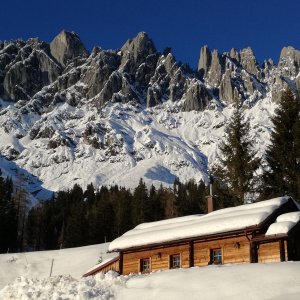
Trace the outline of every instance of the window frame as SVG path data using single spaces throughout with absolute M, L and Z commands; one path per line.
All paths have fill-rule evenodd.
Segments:
M 151 271 L 151 261 L 150 257 L 146 257 L 148 258 L 141 258 L 140 261 L 140 272 L 143 273 L 150 273 Z M 144 262 L 148 262 L 148 268 L 146 269 L 144 268 L 145 266 Z
M 179 253 L 174 253 L 176 254 L 171 254 L 169 257 L 169 265 L 170 269 L 176 269 L 181 268 L 181 254 Z M 179 266 L 178 263 L 178 259 L 177 262 L 176 261 L 175 259 L 174 261 L 174 258 L 176 259 L 180 258 L 179 259 Z M 175 261 L 176 263 L 174 265 L 174 263 Z
M 218 265 L 219 265 L 223 264 L 223 251 L 221 247 L 219 248 L 214 248 L 210 250 L 210 260 L 211 264 Z M 216 256 L 216 252 L 219 251 L 219 252 Z

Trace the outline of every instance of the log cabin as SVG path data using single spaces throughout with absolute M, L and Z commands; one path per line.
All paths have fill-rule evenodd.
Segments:
M 292 260 L 300 260 L 300 206 L 290 197 L 280 197 L 265 201 L 212 211 L 205 215 L 194 215 L 141 224 L 111 242 L 108 248 L 109 252 L 117 252 L 118 256 L 94 268 L 83 276 L 87 276 L 110 270 L 114 270 L 124 275 L 132 273 L 146 273 L 161 270 L 180 268 L 186 268 L 216 264 L 243 263 L 257 263 L 278 262 Z M 208 208 L 212 210 L 213 206 L 213 201 L 211 197 L 208 201 Z

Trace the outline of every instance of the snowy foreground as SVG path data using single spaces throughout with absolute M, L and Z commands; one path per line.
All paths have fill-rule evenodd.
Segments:
M 288 300 L 293 299 L 298 300 L 300 295 L 300 262 L 292 262 L 267 264 L 234 265 L 199 267 L 189 269 L 171 270 L 158 272 L 146 275 L 118 276 L 115 272 L 110 272 L 105 275 L 99 274 L 93 277 L 85 278 L 79 278 L 90 266 L 92 261 L 99 257 L 99 252 L 107 248 L 108 244 L 61 250 L 59 260 L 57 251 L 52 251 L 58 262 L 60 266 L 55 269 L 54 263 L 53 276 L 49 278 L 49 259 L 51 255 L 51 251 L 39 252 L 27 254 L 28 264 L 27 271 L 21 262 L 18 263 L 17 255 L 0 255 L 0 289 L 0 299 L 39 299 L 43 300 L 90 299 L 118 299 L 122 300 L 153 299 L 173 300 L 182 299 L 228 299 L 232 300 L 239 299 L 280 299 Z M 8 257 L 16 257 L 15 261 L 7 262 Z M 12 278 L 17 275 L 22 277 Z
M 49 277 L 51 269 L 52 261 L 53 259 L 52 276 L 63 275 L 70 275 L 78 280 L 87 271 L 92 267 L 97 264 L 100 257 L 104 260 L 116 256 L 116 254 L 114 253 L 107 254 L 108 243 L 104 244 L 58 250 L 7 254 L 0 255 L 0 289 L 2 289 L 5 285 L 14 281 L 17 277 L 22 276 L 28 278 L 38 278 L 40 279 Z

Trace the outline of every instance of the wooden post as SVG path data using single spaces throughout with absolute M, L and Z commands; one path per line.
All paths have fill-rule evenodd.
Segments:
M 250 262 L 253 263 L 257 263 L 258 261 L 258 247 L 257 247 L 258 245 L 254 243 L 250 243 Z
M 286 261 L 285 255 L 285 251 L 284 240 L 280 240 L 279 242 L 280 250 L 280 260 L 281 262 Z
M 120 252 L 119 257 L 119 272 L 121 276 L 123 273 L 123 252 Z
M 190 241 L 189 244 L 189 267 L 194 267 L 194 241 Z
M 51 266 L 50 273 L 49 277 L 51 277 L 53 268 L 54 259 L 52 259 Z

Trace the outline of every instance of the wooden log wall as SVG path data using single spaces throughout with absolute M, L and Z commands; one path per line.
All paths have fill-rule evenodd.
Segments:
M 273 242 L 262 244 L 260 244 L 258 250 L 258 262 L 260 263 L 279 262 L 281 261 L 280 249 L 281 245 L 280 246 L 280 241 L 275 241 L 277 242 Z M 285 260 L 288 260 L 288 255 L 287 250 L 286 241 L 284 242 Z
M 105 273 L 111 270 L 118 272 L 119 272 L 119 260 L 116 261 L 110 264 L 102 269 L 101 268 L 101 272 Z
M 223 264 L 230 263 L 250 263 L 250 246 L 249 242 L 247 238 L 243 236 L 238 237 L 216 240 L 217 241 L 197 242 L 194 243 L 194 266 L 205 266 L 209 265 L 211 260 L 210 253 L 211 249 L 221 248 L 222 254 Z
M 190 254 L 189 249 L 189 243 L 184 244 L 175 246 L 165 247 L 155 249 L 151 249 L 142 251 L 130 252 L 124 252 L 123 259 L 123 274 L 137 273 L 140 272 L 140 259 L 150 258 L 151 273 L 153 271 L 168 269 L 170 268 L 170 255 L 176 254 L 180 254 L 181 258 L 181 268 L 189 268 L 189 258 Z
M 212 249 L 221 248 L 222 250 L 223 263 L 250 263 L 250 245 L 248 240 L 245 236 L 230 238 L 214 241 L 196 241 L 192 243 L 187 243 L 175 246 L 163 247 L 140 251 L 124 252 L 123 257 L 123 274 L 136 273 L 140 272 L 140 259 L 150 258 L 151 271 L 170 269 L 170 255 L 175 254 L 180 254 L 181 258 L 181 268 L 187 268 L 191 266 L 207 266 L 211 261 L 210 252 Z M 190 258 L 194 258 L 193 262 L 190 261 Z

